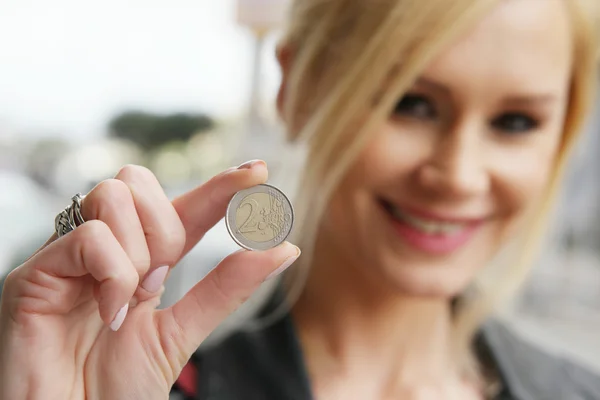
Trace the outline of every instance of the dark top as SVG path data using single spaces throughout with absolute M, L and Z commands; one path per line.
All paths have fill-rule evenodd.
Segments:
M 291 316 L 289 314 L 263 330 L 248 331 L 238 330 L 217 344 L 201 349 L 192 357 L 182 377 L 174 387 L 171 399 L 234 400 L 313 400 L 309 380 Z M 489 320 L 483 325 L 474 342 L 477 355 L 493 365 L 499 378 L 500 388 L 493 400 L 600 400 L 600 377 L 568 360 L 545 352 L 512 333 L 506 326 L 496 320 Z M 274 294 L 258 315 L 263 316 L 275 309 L 282 300 L 281 294 Z

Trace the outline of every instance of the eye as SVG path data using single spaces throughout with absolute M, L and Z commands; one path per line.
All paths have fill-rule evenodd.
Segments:
M 521 113 L 506 113 L 492 121 L 492 126 L 497 129 L 503 131 L 507 133 L 514 134 L 523 133 L 534 130 L 539 126 L 539 122 L 535 119 L 531 117 Z
M 422 119 L 427 119 L 435 117 L 436 113 L 434 106 L 429 99 L 424 96 L 418 95 L 406 94 L 395 106 L 393 114 L 396 116 L 405 116 L 414 117 Z

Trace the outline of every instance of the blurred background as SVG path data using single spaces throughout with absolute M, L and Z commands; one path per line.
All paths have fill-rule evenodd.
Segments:
M 54 216 L 67 205 L 74 192 L 86 192 L 101 180 L 112 177 L 123 164 L 132 163 L 146 166 L 153 170 L 171 198 L 199 184 L 217 172 L 248 159 L 263 158 L 270 164 L 271 182 L 293 195 L 295 166 L 300 164 L 299 156 L 285 146 L 282 128 L 275 115 L 274 100 L 280 77 L 273 52 L 288 0 L 137 0 L 88 3 L 71 0 L 4 0 L 0 5 L 0 225 L 0 274 L 5 275 L 39 247 L 53 231 Z M 600 370 L 600 142 L 600 108 L 599 104 L 577 150 L 546 245 L 524 290 L 503 316 L 518 330 L 546 347 L 566 354 Z M 236 247 L 221 221 L 172 273 L 162 305 L 170 305 Z

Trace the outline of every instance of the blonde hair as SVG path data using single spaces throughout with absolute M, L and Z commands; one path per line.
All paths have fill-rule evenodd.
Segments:
M 471 27 L 502 0 L 332 0 L 294 0 L 291 5 L 289 23 L 281 44 L 293 50 L 293 57 L 287 82 L 285 108 L 282 112 L 292 140 L 299 140 L 307 146 L 307 160 L 295 205 L 298 224 L 293 239 L 303 250 L 302 262 L 285 278 L 289 284 L 289 301 L 297 299 L 305 282 L 320 222 L 329 201 L 339 182 L 365 146 L 374 127 L 386 120 L 392 107 L 432 59 L 448 44 Z M 527 239 L 519 250 L 520 258 L 503 268 L 504 278 L 491 284 L 483 278 L 476 294 L 463 300 L 455 315 L 455 336 L 458 355 L 476 372 L 469 350 L 474 332 L 499 302 L 516 290 L 525 278 L 560 183 L 568 156 L 592 102 L 599 51 L 598 10 L 594 0 L 566 1 L 569 6 L 575 38 L 575 58 L 569 105 L 561 147 L 544 202 L 526 235 Z

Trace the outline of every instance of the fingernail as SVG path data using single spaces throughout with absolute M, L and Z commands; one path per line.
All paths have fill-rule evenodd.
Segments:
M 116 332 L 120 328 L 124 321 L 125 317 L 126 317 L 129 306 L 129 304 L 127 304 L 121 308 L 116 315 L 114 319 L 110 325 L 110 329 Z
M 243 169 L 250 169 L 254 166 L 260 164 L 266 165 L 266 163 L 262 160 L 251 160 L 244 163 L 237 167 L 238 170 Z
M 277 269 L 270 274 L 269 274 L 265 280 L 268 280 L 273 278 L 279 275 L 285 271 L 288 268 L 297 260 L 301 253 L 301 251 L 297 246 L 293 246 L 296 248 L 296 254 L 287 258 Z
M 169 270 L 169 266 L 162 266 L 157 268 L 153 271 L 146 277 L 142 283 L 142 287 L 147 291 L 153 293 L 158 291 L 162 286 Z

